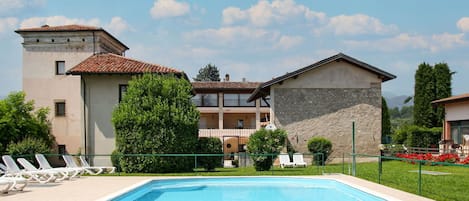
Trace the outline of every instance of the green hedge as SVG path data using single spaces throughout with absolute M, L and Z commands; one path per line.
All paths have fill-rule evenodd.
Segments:
M 247 145 L 247 151 L 251 154 L 261 154 L 259 155 L 255 155 L 251 156 L 254 162 L 254 166 L 257 171 L 266 171 L 270 170 L 271 166 L 285 144 L 285 140 L 287 139 L 287 135 L 286 131 L 281 129 L 277 129 L 273 131 L 271 130 L 267 130 L 262 128 L 250 136 Z M 265 153 L 267 155 L 261 155 Z
M 199 113 L 196 107 L 191 101 L 192 93 L 192 86 L 188 80 L 169 75 L 163 75 L 145 74 L 142 76 L 134 77 L 129 83 L 127 90 L 122 100 L 113 112 L 112 120 L 116 134 L 116 144 L 117 152 L 123 154 L 186 154 L 195 152 L 197 144 Z M 122 171 L 127 172 L 155 173 L 164 172 L 183 172 L 192 171 L 194 167 L 194 157 L 124 156 L 120 158 L 120 164 Z
M 222 146 L 223 146 L 221 141 L 219 138 L 211 137 L 209 138 L 205 137 L 201 137 L 198 141 L 197 149 L 197 153 L 202 154 L 223 154 Z M 204 167 L 207 171 L 211 171 L 213 170 L 217 167 L 222 167 L 223 156 L 221 155 L 219 156 L 198 156 L 197 158 L 197 162 L 198 166 Z
M 36 160 L 34 158 L 34 154 L 40 153 L 44 154 L 51 153 L 51 150 L 47 142 L 41 139 L 37 139 L 28 137 L 17 143 L 12 143 L 8 145 L 7 150 L 6 150 L 9 155 L 16 156 L 20 156 L 24 158 L 31 162 L 33 164 L 38 165 Z M 27 156 L 21 156 L 22 155 L 29 155 Z
M 313 154 L 313 162 L 317 165 L 324 165 L 332 151 L 332 145 L 331 141 L 323 137 L 313 137 L 307 142 L 308 150 Z

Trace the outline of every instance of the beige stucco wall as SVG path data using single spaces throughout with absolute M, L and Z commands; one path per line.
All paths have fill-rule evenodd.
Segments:
M 119 85 L 128 83 L 132 76 L 126 75 L 84 75 L 83 77 L 85 84 L 85 101 L 87 117 L 87 154 L 111 154 L 115 147 L 115 135 L 112 123 L 111 121 L 113 109 L 117 106 L 119 99 Z M 97 156 L 92 158 L 95 165 L 111 165 L 110 158 L 107 156 Z
M 445 115 L 446 121 L 450 121 L 465 120 L 469 119 L 469 101 L 465 101 L 467 102 L 452 103 L 448 104 L 445 105 L 446 117 Z
M 51 123 L 51 133 L 55 136 L 57 144 L 65 144 L 67 152 L 74 154 L 80 151 L 82 140 L 82 124 L 81 120 L 82 116 L 82 103 L 80 91 L 80 76 L 55 75 L 55 61 L 65 61 L 66 71 L 93 54 L 90 52 L 74 52 L 36 51 L 29 51 L 24 48 L 23 55 L 23 90 L 26 94 L 27 100 L 35 100 L 35 107 L 47 107 L 50 109 L 49 116 Z M 55 117 L 55 101 L 64 100 L 66 104 L 66 117 Z

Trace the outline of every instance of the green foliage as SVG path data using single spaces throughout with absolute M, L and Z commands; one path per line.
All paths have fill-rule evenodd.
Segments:
M 48 146 L 52 145 L 54 139 L 52 135 L 50 135 L 49 123 L 47 120 L 48 108 L 40 108 L 35 111 L 34 105 L 34 101 L 25 101 L 25 94 L 22 92 L 10 93 L 7 98 L 0 100 L 0 153 L 4 153 L 9 143 L 16 143 L 21 141 L 26 138 L 32 138 L 44 141 Z
M 122 170 L 120 163 L 121 153 L 119 153 L 117 149 L 115 150 L 111 153 L 111 162 L 114 167 L 116 167 L 116 171 L 119 172 L 123 171 Z
M 307 142 L 308 149 L 313 155 L 314 153 L 313 159 L 316 165 L 325 165 L 325 163 L 329 156 L 332 152 L 332 142 L 329 140 L 323 137 L 313 137 Z
M 446 63 L 438 63 L 434 65 L 435 85 L 435 98 L 436 100 L 446 98 L 451 96 L 451 83 L 453 71 L 452 73 Z M 434 107 L 436 118 L 435 126 L 441 126 L 445 116 L 444 106 L 440 105 L 435 107 Z
M 386 101 L 384 97 L 382 97 L 382 111 L 381 130 L 382 128 L 381 135 L 381 139 L 382 143 L 387 143 L 386 140 L 387 139 L 391 136 L 391 122 L 388 107 Z
M 221 80 L 218 68 L 214 65 L 210 64 L 207 64 L 206 66 L 200 69 L 197 75 L 194 79 L 194 81 L 215 81 L 219 82 Z
M 183 153 L 194 153 L 197 143 L 199 113 L 197 109 L 191 101 L 191 96 L 192 86 L 187 80 L 177 78 L 172 75 L 163 75 L 146 74 L 133 78 L 129 83 L 128 89 L 119 105 L 114 109 L 112 120 L 116 133 L 116 144 L 118 152 L 124 154 L 159 154 L 170 153 L 174 154 Z M 191 171 L 194 166 L 194 157 L 155 157 L 133 156 L 125 156 L 121 158 L 120 164 L 124 172 L 172 172 Z
M 396 131 L 395 135 L 393 135 L 393 142 L 397 144 L 404 144 L 409 147 L 418 147 L 427 148 L 433 145 L 437 145 L 441 137 L 442 128 L 440 127 L 428 128 L 415 125 L 408 125 Z
M 256 171 L 268 171 L 272 166 L 273 162 L 276 158 L 285 144 L 285 141 L 287 137 L 286 131 L 281 129 L 277 129 L 273 131 L 262 128 L 250 136 L 247 145 L 247 151 L 251 154 L 255 154 L 250 157 L 253 159 Z
M 197 153 L 202 154 L 223 154 L 222 146 L 223 147 L 221 140 L 219 138 L 211 137 L 209 138 L 205 137 L 201 137 L 198 141 L 197 149 Z M 222 167 L 222 163 L 223 157 L 222 155 L 218 156 L 198 156 L 197 158 L 197 162 L 198 166 L 203 166 L 206 170 L 211 171 L 215 169 L 217 167 Z
M 34 164 L 36 163 L 36 160 L 34 160 L 34 154 L 39 153 L 46 154 L 52 152 L 48 143 L 41 139 L 37 139 L 29 137 L 26 138 L 25 137 L 22 141 L 15 143 L 10 143 L 7 148 L 6 152 L 10 155 L 15 156 L 26 155 L 21 157 L 25 158 Z
M 435 91 L 434 76 L 432 66 L 426 63 L 423 63 L 419 65 L 417 70 L 415 74 L 414 99 L 414 121 L 415 125 L 427 127 L 429 128 L 434 126 L 435 119 L 435 115 L 431 103 L 431 101 L 435 100 Z

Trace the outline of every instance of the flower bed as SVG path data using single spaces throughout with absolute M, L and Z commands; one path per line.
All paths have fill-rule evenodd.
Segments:
M 414 153 L 410 154 L 397 153 L 395 156 L 399 158 L 409 159 L 411 163 L 415 163 L 414 159 L 415 160 L 429 161 L 431 165 L 431 162 L 441 162 L 450 163 L 465 164 L 469 164 L 469 157 L 467 157 L 463 160 L 461 161 L 458 155 L 453 153 L 441 154 L 437 156 L 433 156 L 432 154 L 428 153 L 422 154 L 418 154 Z

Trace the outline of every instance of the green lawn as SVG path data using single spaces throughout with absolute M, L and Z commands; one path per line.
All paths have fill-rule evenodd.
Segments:
M 469 190 L 469 168 L 465 167 L 433 166 L 423 166 L 421 170 L 451 173 L 450 175 L 430 175 L 422 174 L 422 196 L 437 200 L 446 201 L 458 201 L 469 200 L 469 194 L 465 192 Z M 268 176 L 305 175 L 320 175 L 323 173 L 343 173 L 348 174 L 350 167 L 347 163 L 346 166 L 340 165 L 328 165 L 324 167 L 310 166 L 306 168 L 287 168 L 283 169 L 276 167 L 272 171 L 256 172 L 254 168 L 219 168 L 212 172 L 207 172 L 200 169 L 190 173 L 176 173 L 154 174 L 137 174 L 115 173 L 120 175 L 143 176 L 259 176 L 263 175 Z M 387 161 L 383 163 L 381 180 L 381 184 L 412 193 L 418 194 L 418 173 L 408 171 L 418 170 L 418 165 L 397 161 Z M 356 175 L 361 178 L 378 183 L 378 162 L 371 163 L 361 163 L 357 164 Z

